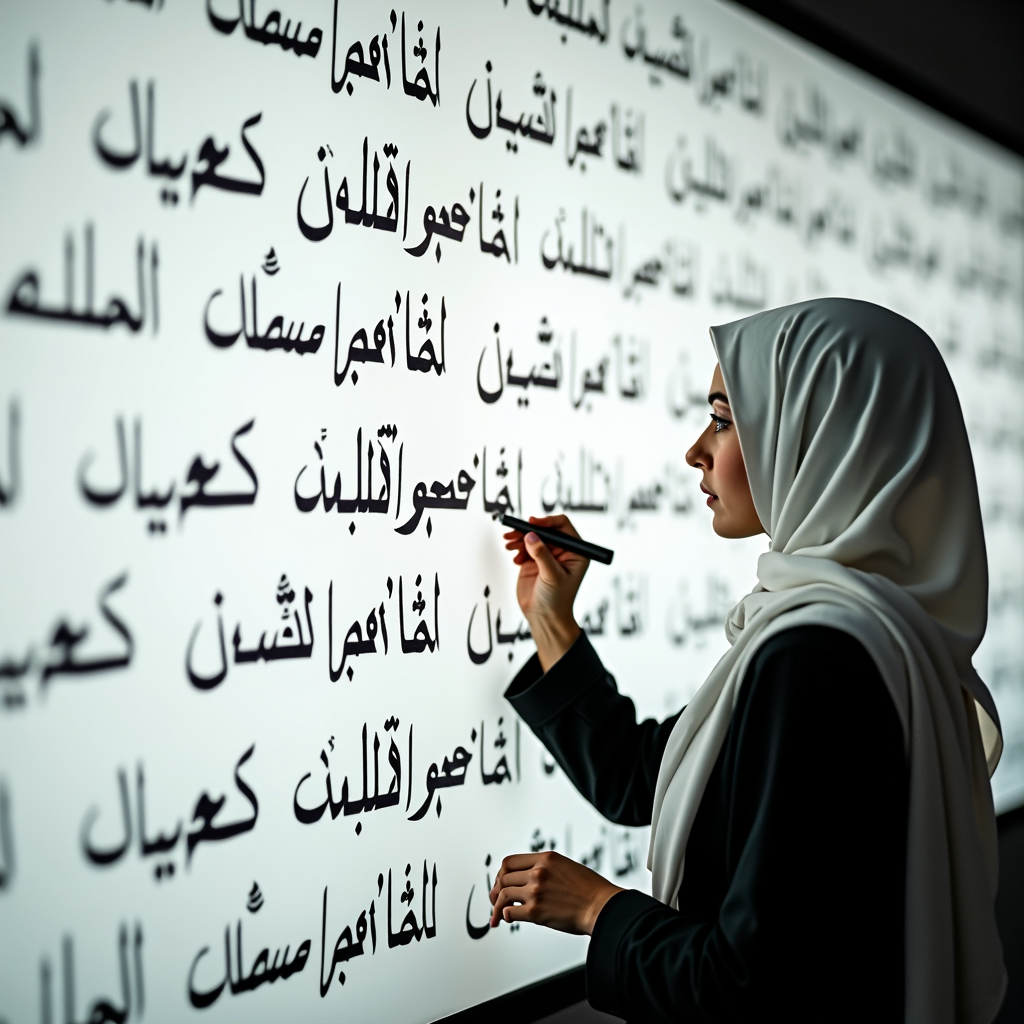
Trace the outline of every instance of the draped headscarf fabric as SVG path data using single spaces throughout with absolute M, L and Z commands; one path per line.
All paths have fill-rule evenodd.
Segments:
M 971 660 L 986 627 L 988 582 L 985 545 L 974 468 L 959 401 L 942 357 L 923 330 L 893 312 L 867 302 L 832 298 L 777 308 L 711 330 L 758 515 L 771 543 L 758 562 L 758 585 L 730 611 L 725 628 L 731 646 L 681 715 L 668 740 L 656 787 L 649 858 L 655 897 L 674 907 L 683 875 L 687 840 L 703 793 L 727 733 L 746 668 L 758 647 L 772 635 L 796 625 L 819 624 L 844 630 L 862 643 L 877 665 L 901 720 L 910 777 L 906 874 L 905 967 L 907 1024 L 991 1024 L 1007 983 L 993 910 L 998 868 L 995 820 L 989 779 L 1003 748 L 996 709 Z

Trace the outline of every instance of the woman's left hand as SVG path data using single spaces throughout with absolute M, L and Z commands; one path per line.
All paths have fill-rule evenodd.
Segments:
M 598 915 L 610 898 L 622 890 L 592 870 L 554 851 L 505 856 L 489 896 L 493 906 L 491 928 L 496 927 L 501 922 L 528 921 L 575 934 L 592 934 Z

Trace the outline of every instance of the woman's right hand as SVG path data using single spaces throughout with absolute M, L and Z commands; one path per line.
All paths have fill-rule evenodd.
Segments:
M 542 669 L 546 672 L 568 649 L 579 635 L 580 629 L 573 616 L 573 602 L 589 563 L 588 558 L 555 546 L 549 547 L 536 535 L 512 531 L 504 535 L 507 549 L 515 552 L 514 562 L 521 568 L 517 586 L 517 598 L 535 641 Z M 574 536 L 579 536 L 567 516 L 530 517 L 530 523 L 557 529 Z

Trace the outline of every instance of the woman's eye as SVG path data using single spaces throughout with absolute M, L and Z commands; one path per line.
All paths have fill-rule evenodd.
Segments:
M 716 433 L 726 430 L 731 423 L 729 420 L 714 414 L 710 414 Z

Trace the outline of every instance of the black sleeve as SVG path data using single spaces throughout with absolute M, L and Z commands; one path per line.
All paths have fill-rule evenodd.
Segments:
M 836 630 L 813 627 L 780 633 L 758 653 L 745 678 L 726 742 L 702 801 L 689 841 L 678 912 L 635 890 L 617 894 L 606 905 L 596 923 L 587 959 L 587 995 L 595 1008 L 642 1022 L 713 1022 L 779 1019 L 789 1021 L 902 1021 L 904 885 L 908 779 L 901 726 L 892 701 L 875 666 L 859 643 Z M 709 914 L 693 912 L 716 868 L 701 845 L 717 849 L 724 895 Z M 706 840 L 710 833 L 721 837 L 720 846 Z
M 545 675 L 535 655 L 526 663 L 505 692 L 506 698 L 547 748 L 582 795 L 605 817 L 618 824 L 637 826 L 651 823 L 654 791 L 664 747 L 678 715 L 660 723 L 650 719 L 638 724 L 633 701 L 618 693 L 614 678 L 608 673 L 586 635 L 582 632 L 571 648 Z

